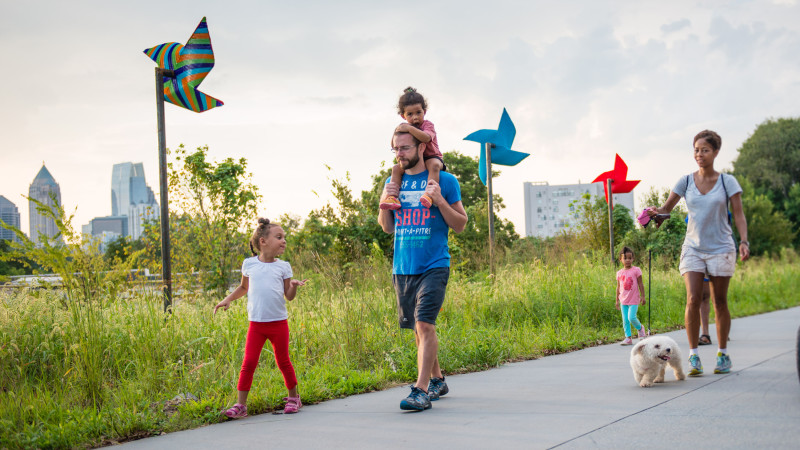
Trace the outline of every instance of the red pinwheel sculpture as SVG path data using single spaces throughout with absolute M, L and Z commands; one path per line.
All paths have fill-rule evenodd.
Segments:
M 197 88 L 214 66 L 215 61 L 205 16 L 199 24 L 185 46 L 174 42 L 166 43 L 144 50 L 145 54 L 158 64 L 160 68 L 174 71 L 174 77 L 163 77 L 164 100 L 199 113 L 218 106 L 222 106 L 223 102 L 201 92 Z
M 612 179 L 611 186 L 612 193 L 630 193 L 640 182 L 640 180 L 627 180 L 628 167 L 619 155 L 617 153 L 615 160 L 614 169 L 601 174 L 592 182 L 603 182 L 606 200 L 608 202 L 609 197 L 608 186 L 606 182 L 608 179 Z

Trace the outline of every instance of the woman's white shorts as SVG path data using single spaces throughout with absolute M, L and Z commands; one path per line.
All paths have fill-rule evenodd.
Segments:
M 700 272 L 712 277 L 732 277 L 734 273 L 736 261 L 736 252 L 713 254 L 700 252 L 690 247 L 684 246 L 681 253 L 679 269 L 682 276 L 687 272 Z

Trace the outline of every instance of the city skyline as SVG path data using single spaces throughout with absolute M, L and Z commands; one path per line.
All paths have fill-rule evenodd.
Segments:
M 167 148 L 209 146 L 208 159 L 244 158 L 264 199 L 257 214 L 276 220 L 284 212 L 304 217 L 333 199 L 330 179 L 348 179 L 355 194 L 370 187 L 372 176 L 391 163 L 388 143 L 391 132 L 401 120 L 394 107 L 406 86 L 416 87 L 429 101 L 426 118 L 435 123 L 441 150 L 477 157 L 481 146 L 462 139 L 474 130 L 495 128 L 504 106 L 518 129 L 513 148 L 532 155 L 515 167 L 501 167 L 493 188 L 507 206 L 500 214 L 524 231 L 524 182 L 547 181 L 556 186 L 594 179 L 618 153 L 628 164 L 630 178 L 643 180 L 636 190 L 642 196 L 652 188 L 667 189 L 697 166 L 692 157 L 692 137 L 703 128 L 720 132 L 723 142 L 716 169 L 731 169 L 737 150 L 758 125 L 769 118 L 800 116 L 800 68 L 795 61 L 800 49 L 800 6 L 796 0 L 687 1 L 634 3 L 615 0 L 496 2 L 453 1 L 392 3 L 349 1 L 344 5 L 315 1 L 300 3 L 241 2 L 221 3 L 201 0 L 187 5 L 143 0 L 134 4 L 88 0 L 84 2 L 51 2 L 46 9 L 29 2 L 5 2 L 0 20 L 0 46 L 8 59 L 27 69 L 0 73 L 4 104 L 0 112 L 5 150 L 0 175 L 0 194 L 19 205 L 23 229 L 28 229 L 28 205 L 21 198 L 43 159 L 60 183 L 66 211 L 75 212 L 75 223 L 84 224 L 107 211 L 107 168 L 120 161 L 141 161 L 157 196 L 158 154 L 153 62 L 141 51 L 161 42 L 184 42 L 202 17 L 206 16 L 217 64 L 202 86 L 226 105 L 200 114 L 167 104 L 165 111 Z M 425 20 L 397 20 L 416 10 L 424 11 Z
M 141 235 L 145 221 L 159 218 L 160 209 L 154 193 L 147 183 L 142 163 L 124 162 L 113 165 L 110 187 L 110 215 L 95 217 L 81 227 L 81 231 L 85 234 L 101 237 L 104 242 L 119 235 L 128 236 L 135 240 Z M 40 232 L 52 237 L 59 233 L 54 221 L 38 214 L 31 200 L 22 198 L 29 203 L 29 230 L 23 230 L 19 206 L 0 194 L 0 220 L 19 229 L 36 243 Z M 63 206 L 59 185 L 44 162 L 28 188 L 28 197 L 50 206 L 54 205 L 51 195 L 55 195 L 55 201 Z M 10 230 L 0 229 L 0 239 L 11 239 L 12 234 Z

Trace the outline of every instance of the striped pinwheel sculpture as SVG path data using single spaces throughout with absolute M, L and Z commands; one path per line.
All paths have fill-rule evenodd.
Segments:
M 174 71 L 174 77 L 163 76 L 163 85 L 164 99 L 171 103 L 199 113 L 218 106 L 222 106 L 223 102 L 200 91 L 197 88 L 214 66 L 214 56 L 205 16 L 185 45 L 173 42 L 161 44 L 144 50 L 145 54 L 158 64 L 160 68 Z

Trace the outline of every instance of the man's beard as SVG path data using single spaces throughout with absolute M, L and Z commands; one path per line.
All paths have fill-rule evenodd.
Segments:
M 418 153 L 417 153 L 412 157 L 414 158 L 410 157 L 406 158 L 405 162 L 401 162 L 401 166 L 403 166 L 403 169 L 406 170 L 415 166 L 418 164 L 420 158 Z

